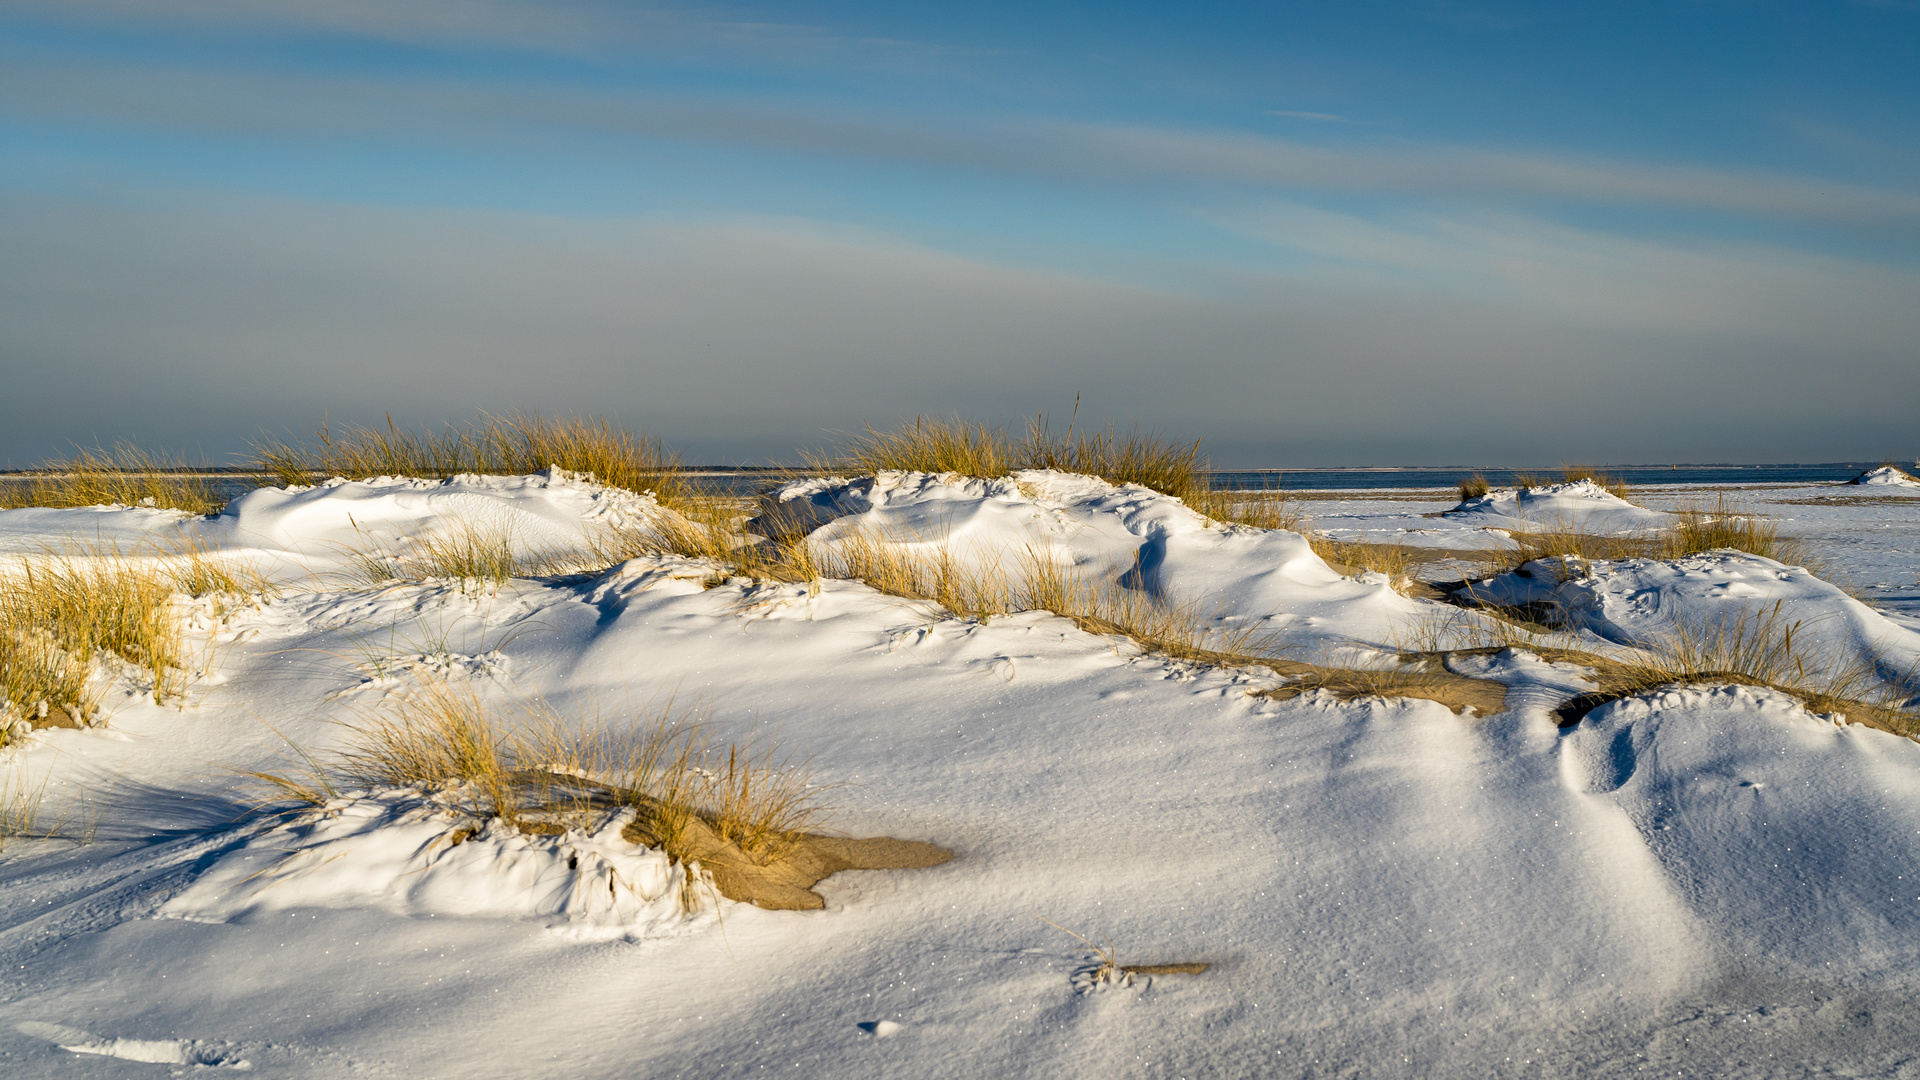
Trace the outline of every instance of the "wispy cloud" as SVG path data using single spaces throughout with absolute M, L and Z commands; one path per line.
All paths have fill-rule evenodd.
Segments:
M 1317 275 L 1330 263 L 1345 267 L 1344 279 L 1398 284 L 1478 304 L 1493 304 L 1547 316 L 1573 326 L 1606 332 L 1673 333 L 1729 341 L 1788 343 L 1814 351 L 1841 343 L 1896 353 L 1920 337 L 1920 271 L 1751 243 L 1677 243 L 1624 237 L 1531 218 L 1485 212 L 1451 216 L 1407 213 L 1385 218 L 1366 218 L 1295 204 L 1270 204 L 1208 214 L 1215 222 L 1319 260 Z
M 1669 205 L 1782 217 L 1867 221 L 1920 219 L 1920 194 L 1790 176 L 1440 145 L 1377 147 L 1316 145 L 1235 133 L 1201 132 L 1142 127 L 1086 126 L 1072 130 L 1072 144 L 1090 156 L 1140 172 L 1221 182 L 1330 190 L 1462 195 L 1527 196 L 1583 202 Z
M 926 68 L 994 54 L 994 50 L 847 32 L 816 23 L 729 19 L 709 7 L 611 0 L 259 0 L 0 0 L 0 12 L 69 25 L 136 29 L 167 34 L 209 30 L 270 35 L 336 35 L 432 50 L 477 49 L 609 60 L 644 54 L 705 55 L 762 61 L 856 63 L 882 68 Z
M 1320 144 L 1242 133 L 1024 118 L 940 118 L 759 99 L 684 97 L 628 91 L 588 91 L 546 84 L 476 84 L 428 78 L 226 69 L 15 55 L 0 63 L 0 113 L 27 119 L 80 119 L 186 128 L 336 137 L 362 134 L 499 146 L 512 138 L 605 137 L 675 139 L 868 161 L 929 165 L 1096 185 L 1213 185 L 1282 191 L 1361 192 L 1473 199 L 1528 198 L 1571 202 L 1676 207 L 1776 218 L 1866 223 L 1920 221 L 1920 193 L 1787 175 L 1433 144 Z

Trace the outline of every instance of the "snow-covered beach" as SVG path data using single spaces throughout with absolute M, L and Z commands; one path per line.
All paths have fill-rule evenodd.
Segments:
M 292 1077 L 461 1075 L 1166 1076 L 1906 1075 L 1920 1041 L 1920 743 L 1808 707 L 1781 689 L 1711 680 L 1626 696 L 1564 728 L 1554 709 L 1593 687 L 1593 670 L 1548 649 L 1484 648 L 1445 659 L 1447 671 L 1504 685 L 1505 707 L 1489 715 L 1407 695 L 1269 694 L 1290 676 L 1256 663 L 1177 659 L 1040 609 L 972 618 L 851 580 L 761 581 L 668 553 L 490 582 L 365 574 L 367 552 L 395 561 L 450 524 L 487 523 L 530 559 L 586 546 L 581 537 L 670 514 L 651 498 L 550 469 L 530 476 L 345 481 L 248 493 L 211 518 L 136 506 L 0 511 L 0 553 L 210 551 L 246 564 L 278 589 L 250 600 L 180 599 L 195 669 L 183 693 L 158 704 L 138 668 L 120 665 L 95 727 L 37 726 L 6 751 L 9 799 L 39 802 L 1 854 L 0 1058 L 10 1076 L 122 1076 L 221 1068 Z M 293 745 L 321 759 L 427 679 L 505 706 L 531 700 L 578 724 L 649 716 L 668 700 L 697 705 L 729 736 L 762 735 L 808 758 L 834 834 L 928 841 L 954 857 L 919 869 L 841 871 L 816 885 L 824 910 L 782 911 L 678 890 L 700 872 L 623 836 L 619 810 L 554 833 L 472 825 L 426 790 L 355 788 L 291 816 L 248 812 L 266 794 L 242 773 L 289 770 Z M 1153 490 L 1053 471 L 991 479 L 896 473 L 797 482 L 771 500 L 808 507 L 805 541 L 823 560 L 858 535 L 938 549 L 975 568 L 1041 558 L 1161 599 L 1178 597 L 1222 630 L 1253 628 L 1272 657 L 1359 669 L 1405 666 L 1405 651 L 1478 615 L 1398 590 L 1386 574 L 1330 566 L 1298 532 L 1215 523 Z M 1570 576 L 1489 578 L 1502 604 L 1553 603 L 1570 614 L 1552 640 L 1612 656 L 1669 621 L 1782 603 L 1821 656 L 1864 656 L 1898 673 L 1920 656 L 1920 504 L 1827 485 L 1742 494 L 1748 508 L 1774 515 L 1853 595 L 1796 566 L 1732 552 L 1586 563 Z M 1632 508 L 1572 486 L 1544 501 L 1320 497 L 1312 526 L 1346 539 L 1468 550 L 1500 541 L 1533 511 L 1606 513 L 1592 528 L 1640 528 L 1693 493 L 1646 493 Z M 1202 973 L 1094 975 L 1107 948 L 1120 965 L 1205 964 Z
M 1466 1080 L 1627 1076 L 1920 1080 L 1920 0 L 1778 3 L 1474 0 L 1144 4 L 715 0 L 0 0 L 0 1080 L 250 1075 L 305 1080 L 737 1078 Z

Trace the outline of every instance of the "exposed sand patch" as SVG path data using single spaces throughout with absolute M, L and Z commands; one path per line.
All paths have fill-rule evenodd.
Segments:
M 756 857 L 721 837 L 697 818 L 687 824 L 680 845 L 711 875 L 715 888 L 726 898 L 772 910 L 819 910 L 825 907 L 825 900 L 811 888 L 833 874 L 846 870 L 884 870 L 925 868 L 951 861 L 954 853 L 931 843 L 883 837 L 849 838 L 807 833 L 791 838 L 772 851 Z M 661 841 L 644 819 L 637 819 L 622 832 L 625 840 L 656 847 Z
M 1302 674 L 1290 684 L 1256 692 L 1261 696 L 1277 700 L 1287 700 L 1315 690 L 1324 690 L 1345 701 L 1368 697 L 1425 699 L 1441 703 L 1458 714 L 1471 707 L 1480 717 L 1490 716 L 1505 709 L 1506 687 L 1498 682 L 1467 677 L 1444 671 L 1379 671 L 1318 668 Z

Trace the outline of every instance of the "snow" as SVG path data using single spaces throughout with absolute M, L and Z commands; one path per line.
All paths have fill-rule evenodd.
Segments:
M 495 819 L 474 833 L 469 818 L 437 799 L 408 790 L 353 793 L 256 833 L 209 864 L 187 889 L 159 908 L 159 917 L 223 923 L 261 912 L 308 907 L 377 906 L 397 913 L 544 919 L 553 927 L 586 937 L 609 932 L 633 937 L 675 929 L 683 922 L 679 892 L 685 871 L 661 852 L 629 843 L 619 836 L 631 812 L 607 815 L 591 826 L 552 836 L 524 834 Z
M 1796 636 L 1808 653 L 1835 665 L 1856 661 L 1879 665 L 1884 678 L 1897 678 L 1920 667 L 1920 634 L 1888 618 L 1803 568 L 1736 551 L 1722 550 L 1671 560 L 1632 559 L 1615 561 L 1541 560 L 1475 585 L 1474 594 L 1489 603 L 1504 605 L 1550 604 L 1567 629 L 1584 630 L 1621 645 L 1643 644 L 1671 635 L 1679 628 L 1699 630 L 1767 617 L 1777 605 L 1780 626 L 1797 625 Z
M 1672 524 L 1671 514 L 1636 506 L 1616 496 L 1588 479 L 1534 488 L 1496 489 L 1461 503 L 1446 514 L 1449 518 L 1478 527 L 1527 532 L 1567 529 L 1606 534 L 1652 531 Z
M 1710 490 L 1681 486 L 1639 488 L 1634 496 L 1651 509 L 1712 511 L 1723 493 L 1734 510 L 1759 512 L 1778 524 L 1781 535 L 1802 539 L 1827 578 L 1866 597 L 1873 607 L 1905 625 L 1920 627 L 1920 500 L 1885 497 L 1853 488 L 1821 485 L 1759 485 Z M 1472 546 L 1462 541 L 1469 536 L 1497 537 L 1506 548 L 1514 546 L 1504 533 L 1480 531 L 1445 514 L 1457 501 L 1449 490 L 1317 492 L 1302 501 L 1315 530 L 1343 540 L 1458 550 Z M 1449 574 L 1477 575 L 1477 566 L 1460 564 L 1445 568 Z
M 1887 486 L 1911 488 L 1920 488 L 1920 482 L 1907 472 L 1895 466 L 1884 465 L 1868 471 L 1850 482 L 1855 485 L 1868 486 Z
M 461 521 L 501 524 L 530 554 L 663 512 L 650 500 L 551 475 L 346 483 L 251 494 L 211 520 L 139 509 L 0 512 L 0 550 L 26 553 L 79 538 L 162 545 L 191 537 L 256 560 L 286 591 L 192 631 L 211 667 L 182 704 L 157 705 L 123 684 L 105 728 L 36 731 L 6 764 L 8 791 L 43 791 L 42 819 L 73 839 L 13 838 L 0 854 L 0 1069 L 10 1076 L 122 1076 L 221 1066 L 283 1077 L 528 1075 L 1088 1076 L 1910 1075 L 1919 1034 L 1920 745 L 1806 711 L 1773 691 L 1705 686 L 1619 701 L 1562 731 L 1550 710 L 1590 686 L 1581 668 L 1518 651 L 1456 660 L 1459 672 L 1508 684 L 1508 710 L 1480 718 L 1420 700 L 1256 697 L 1278 676 L 1169 661 L 1040 611 L 973 622 L 851 582 L 716 584 L 707 563 L 641 558 L 588 577 L 517 579 L 492 591 L 441 581 L 361 586 L 340 571 L 363 535 L 401 544 Z M 841 832 L 935 841 L 957 857 L 930 870 L 842 872 L 820 883 L 826 911 L 777 913 L 721 900 L 684 914 L 663 855 L 621 841 L 617 815 L 536 837 L 495 825 L 461 839 L 443 801 L 410 790 L 357 790 L 300 817 L 248 817 L 258 792 L 233 770 L 285 768 L 286 739 L 321 754 L 424 670 L 462 681 L 494 703 L 537 699 L 584 725 L 654 715 L 666 701 L 704 708 L 724 734 L 772 736 L 810 758 Z M 1334 572 L 1297 535 L 1209 525 L 1172 498 L 1080 477 L 1038 472 L 990 482 L 897 473 L 788 487 L 825 549 L 865 530 L 987 561 L 1033 551 L 1270 630 L 1297 654 L 1337 647 L 1378 658 L 1406 622 L 1454 611 Z M 1779 602 L 1830 643 L 1900 666 L 1915 642 L 1905 625 L 1803 570 L 1728 552 L 1685 560 L 1592 564 L 1568 581 L 1509 579 L 1499 587 L 1564 605 L 1593 634 L 1628 640 L 1673 615 Z M 1842 564 L 1900 581 L 1920 525 L 1898 500 L 1790 507 L 1797 528 L 1846 537 Z M 1432 505 L 1354 499 L 1314 506 L 1317 522 L 1354 537 L 1480 526 L 1419 516 Z M 1116 948 L 1121 963 L 1209 962 L 1205 974 L 1143 976 L 1078 993 L 1098 959 L 1043 918 Z M 1606 499 L 1562 491 L 1611 528 L 1632 520 Z
M 550 552 L 572 550 L 607 530 L 645 526 L 663 512 L 651 497 L 606 487 L 556 468 L 537 475 L 509 477 L 460 475 L 443 481 L 384 477 L 361 481 L 333 479 L 311 487 L 257 489 L 235 498 L 216 516 L 204 518 L 176 511 L 133 508 L 24 509 L 0 513 L 0 552 L 37 553 L 51 545 L 80 544 L 138 556 L 201 545 L 247 561 L 281 581 L 300 582 L 344 571 L 353 552 L 402 552 L 424 537 L 468 530 L 509 540 L 517 557 L 535 558 Z
M 1824 723 L 1778 692 L 1742 687 L 1677 690 L 1607 705 L 1571 734 L 1566 762 L 1574 784 L 1624 810 L 1696 920 L 1722 948 L 1748 955 L 1766 954 L 1770 963 L 1808 979 L 1824 976 L 1865 983 L 1911 969 L 1920 957 L 1920 791 L 1910 781 L 1920 765 L 1920 743 L 1874 737 L 1865 729 Z M 1813 908 L 1829 909 L 1829 917 L 1808 921 L 1801 913 Z
M 803 505 L 818 526 L 811 541 L 825 552 L 855 536 L 888 540 L 916 552 L 947 551 L 957 564 L 975 570 L 991 566 L 1017 574 L 1024 560 L 1036 556 L 1077 568 L 1088 576 L 1113 577 L 1165 600 L 1198 604 L 1202 612 L 1230 623 L 1248 624 L 1300 651 L 1317 655 L 1359 642 L 1387 645 L 1430 610 L 1398 594 L 1382 574 L 1345 577 L 1328 566 L 1298 533 L 1215 524 L 1175 499 L 1136 485 L 1113 485 L 1099 479 L 1034 469 L 995 481 L 892 471 L 858 481 L 803 481 L 780 488 L 773 497 L 783 503 Z

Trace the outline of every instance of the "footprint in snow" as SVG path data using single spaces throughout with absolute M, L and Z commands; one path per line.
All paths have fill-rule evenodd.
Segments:
M 856 1026 L 863 1032 L 876 1038 L 886 1038 L 896 1034 L 903 1030 L 903 1025 L 889 1020 L 861 1022 Z
M 46 1040 L 72 1053 L 94 1055 L 142 1063 L 188 1065 L 246 1070 L 252 1067 L 231 1044 L 199 1040 L 106 1038 L 66 1025 L 30 1021 L 17 1024 L 15 1029 L 26 1035 Z

